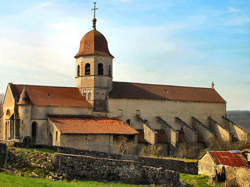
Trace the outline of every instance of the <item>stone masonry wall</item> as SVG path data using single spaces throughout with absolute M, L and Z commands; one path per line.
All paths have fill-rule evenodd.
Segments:
M 65 176 L 69 179 L 76 178 L 80 178 L 104 180 L 118 181 L 135 184 L 166 184 L 169 186 L 179 186 L 179 173 L 161 168 L 152 167 L 148 166 L 143 166 L 143 164 L 135 161 L 129 160 L 120 160 L 104 158 L 98 158 L 89 156 L 65 154 L 57 153 L 54 158 L 55 158 L 54 162 L 55 168 L 57 168 L 59 173 Z
M 152 157 L 145 157 L 133 155 L 125 155 L 110 153 L 101 152 L 85 150 L 80 150 L 72 148 L 60 147 L 51 146 L 39 145 L 35 145 L 32 147 L 37 148 L 46 148 L 55 150 L 57 152 L 67 154 L 71 154 L 89 156 L 93 157 L 104 158 L 120 160 L 133 160 L 140 163 L 145 166 L 162 167 L 163 169 L 176 171 L 178 172 L 192 174 L 197 174 L 198 172 L 198 162 L 187 162 L 180 160 L 168 159 Z M 21 147 L 24 146 L 20 143 L 15 143 L 15 146 Z
M 227 183 L 230 184 L 237 184 L 243 187 L 249 187 L 250 185 L 250 168 L 238 167 L 225 167 L 226 179 Z

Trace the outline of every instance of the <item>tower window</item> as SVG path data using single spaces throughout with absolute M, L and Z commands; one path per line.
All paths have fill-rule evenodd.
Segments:
M 103 65 L 104 64 L 100 63 L 98 65 L 98 75 L 103 75 Z
M 108 65 L 108 73 L 111 78 L 112 75 L 112 69 L 111 65 Z
M 90 75 L 90 64 L 88 62 L 85 66 L 85 75 Z
M 80 76 L 80 65 L 77 65 L 77 76 Z

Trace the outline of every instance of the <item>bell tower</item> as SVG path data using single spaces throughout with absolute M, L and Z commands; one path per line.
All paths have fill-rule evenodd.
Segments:
M 112 76 L 113 72 L 112 69 L 113 57 L 110 53 L 108 47 L 108 43 L 106 39 L 103 34 L 96 30 L 96 24 L 97 20 L 95 17 L 95 13 L 97 9 L 95 2 L 93 7 L 94 15 L 92 22 L 93 22 L 93 29 L 84 35 L 80 43 L 80 48 L 78 52 L 75 57 L 76 61 L 76 72 L 75 77 L 76 81 L 76 85 L 79 89 L 82 95 L 86 97 L 86 98 L 94 107 L 95 111 L 107 111 L 107 99 L 110 92 L 112 88 Z

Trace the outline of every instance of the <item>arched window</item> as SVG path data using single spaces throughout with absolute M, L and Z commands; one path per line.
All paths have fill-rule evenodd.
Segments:
M 58 132 L 56 130 L 56 142 L 58 139 Z
M 98 65 L 98 75 L 103 75 L 103 65 L 104 64 L 100 63 Z
M 88 62 L 85 66 L 85 75 L 90 75 L 90 64 Z
M 34 122 L 32 124 L 32 142 L 35 143 L 36 142 L 37 130 L 37 124 L 38 123 Z
M 112 66 L 110 65 L 108 65 L 108 73 L 111 78 L 112 76 Z
M 80 65 L 77 65 L 77 76 L 80 76 Z

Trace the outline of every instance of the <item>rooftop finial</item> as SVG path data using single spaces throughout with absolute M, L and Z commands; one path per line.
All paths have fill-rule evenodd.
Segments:
M 92 22 L 93 20 L 93 29 L 96 30 L 96 20 L 97 22 L 96 15 L 96 10 L 99 8 L 96 8 L 96 2 L 94 2 L 94 8 L 92 9 L 94 12 L 94 16 Z

